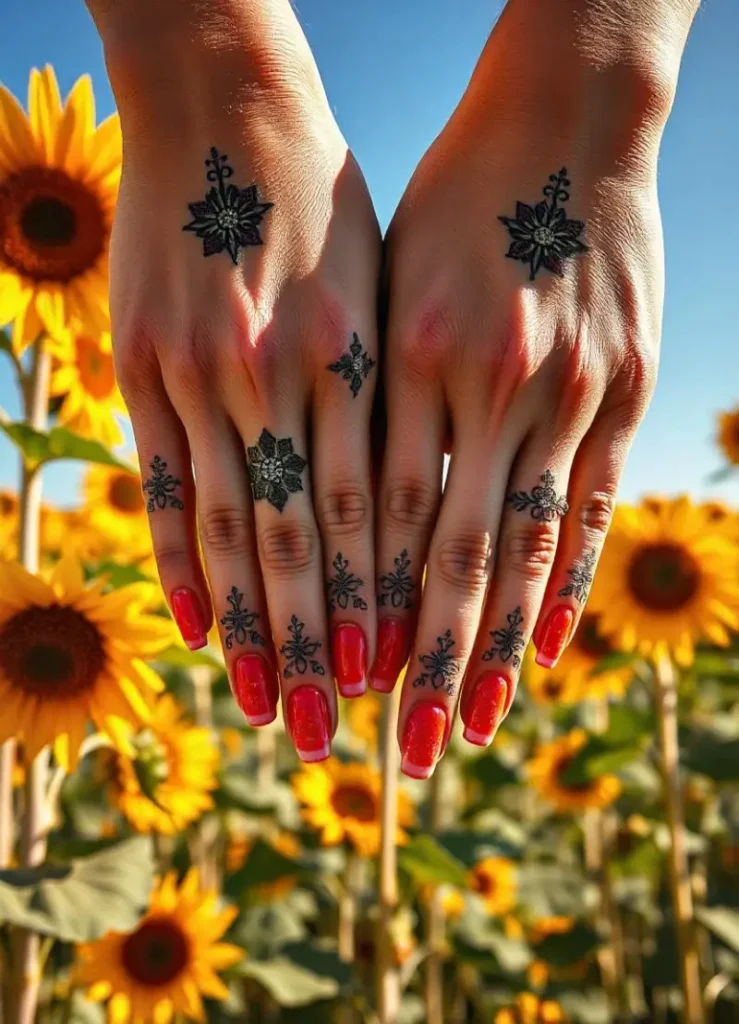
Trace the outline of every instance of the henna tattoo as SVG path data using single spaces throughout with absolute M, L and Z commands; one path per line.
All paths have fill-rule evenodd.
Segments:
M 279 648 L 280 653 L 287 659 L 282 673 L 285 678 L 292 678 L 294 671 L 303 676 L 309 669 L 317 675 L 325 676 L 325 667 L 313 657 L 322 645 L 320 641 L 314 640 L 302 634 L 306 624 L 298 620 L 297 616 L 293 614 L 288 630 L 292 638 Z
M 364 579 L 359 577 L 348 571 L 349 561 L 338 552 L 332 564 L 336 571 L 335 575 L 329 578 L 326 582 L 329 611 L 334 612 L 337 606 L 342 609 L 348 608 L 350 601 L 354 609 L 366 611 L 368 607 L 367 601 L 356 592 L 364 585 Z
M 411 561 L 408 555 L 407 549 L 403 549 L 400 554 L 394 560 L 396 571 L 380 575 L 380 584 L 382 593 L 377 596 L 377 605 L 383 607 L 389 605 L 394 608 L 410 609 L 413 603 L 411 595 L 415 589 L 415 585 L 409 572 Z
M 520 491 L 511 493 L 506 500 L 516 511 L 529 511 L 533 519 L 551 522 L 556 518 L 564 516 L 569 511 L 569 505 L 565 496 L 558 496 L 554 488 L 554 476 L 547 469 L 541 477 L 542 484 L 534 487 L 531 493 Z
M 547 199 L 533 206 L 517 201 L 515 218 L 502 216 L 498 218 L 508 229 L 512 240 L 506 257 L 529 264 L 530 278 L 532 282 L 542 266 L 559 277 L 563 275 L 562 262 L 566 258 L 587 252 L 588 248 L 579 238 L 585 226 L 583 221 L 567 219 L 564 209 L 557 202 L 566 202 L 570 197 L 566 167 L 562 167 L 558 173 L 549 175 L 550 184 L 544 187 L 543 194 Z
M 579 603 L 584 603 L 587 597 L 594 577 L 596 558 L 596 552 L 594 548 L 583 554 L 582 558 L 576 560 L 572 568 L 568 569 L 567 573 L 572 579 L 557 594 L 561 597 L 574 596 Z
M 256 446 L 247 447 L 248 472 L 254 500 L 265 499 L 281 513 L 288 500 L 289 494 L 304 491 L 300 475 L 307 464 L 306 460 L 294 452 L 292 438 L 278 439 L 264 428 Z
M 184 510 L 184 502 L 173 493 L 177 487 L 181 485 L 181 480 L 168 473 L 167 469 L 168 463 L 155 454 L 150 464 L 152 475 L 142 483 L 142 490 L 149 496 L 147 502 L 147 512 L 152 513 L 158 510 L 162 510 L 168 507 L 180 510 Z
M 235 641 L 239 645 L 245 644 L 247 639 L 253 644 L 265 647 L 265 640 L 257 630 L 252 627 L 260 614 L 241 607 L 241 603 L 244 595 L 234 585 L 227 596 L 227 600 L 231 607 L 219 621 L 228 631 L 224 640 L 227 649 L 231 650 Z
M 235 266 L 238 262 L 240 249 L 249 246 L 258 246 L 263 244 L 259 231 L 259 226 L 266 212 L 273 207 L 273 203 L 259 202 L 257 186 L 253 184 L 244 189 L 225 182 L 234 175 L 233 168 L 228 162 L 227 154 L 219 152 L 216 147 L 211 147 L 210 156 L 204 161 L 208 169 L 206 176 L 208 181 L 214 183 L 203 200 L 187 204 L 194 220 L 183 226 L 183 230 L 194 232 L 203 242 L 203 255 L 207 257 L 227 250 Z
M 449 629 L 441 636 L 437 637 L 437 650 L 423 655 L 419 655 L 418 659 L 424 669 L 412 683 L 413 687 L 425 687 L 429 682 L 433 689 L 438 690 L 443 688 L 447 695 L 451 696 L 455 693 L 454 678 L 459 670 L 459 660 L 449 652 L 456 643 L 452 638 L 451 630 Z
M 349 347 L 349 353 L 344 354 L 336 361 L 326 368 L 330 371 L 342 375 L 343 379 L 349 381 L 353 397 L 357 397 L 363 383 L 376 363 L 363 348 L 356 331 Z
M 508 625 L 504 628 L 490 631 L 494 644 L 482 654 L 482 660 L 491 661 L 497 656 L 504 662 L 510 661 L 517 670 L 521 664 L 520 652 L 524 650 L 526 646 L 523 633 L 519 628 L 524 622 L 519 605 L 506 617 Z

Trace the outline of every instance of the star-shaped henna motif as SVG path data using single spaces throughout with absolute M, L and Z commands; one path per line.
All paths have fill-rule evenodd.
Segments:
M 423 655 L 419 655 L 418 659 L 425 670 L 413 681 L 413 687 L 424 687 L 429 683 L 434 690 L 443 689 L 449 696 L 454 694 L 454 680 L 459 670 L 459 660 L 450 653 L 451 648 L 455 646 L 455 642 L 452 638 L 451 630 L 447 630 L 443 635 L 437 638 L 437 650 Z
M 254 500 L 265 499 L 282 513 L 290 494 L 304 491 L 300 476 L 307 464 L 306 460 L 294 452 L 292 438 L 278 439 L 267 430 L 263 429 L 257 445 L 247 447 L 248 471 Z
M 322 645 L 320 641 L 312 640 L 307 636 L 302 635 L 306 624 L 298 620 L 297 616 L 293 615 L 288 628 L 291 638 L 279 648 L 280 652 L 286 660 L 282 675 L 286 678 L 291 678 L 295 672 L 303 676 L 309 669 L 314 673 L 321 676 L 325 675 L 325 667 L 313 657 Z
M 142 490 L 149 496 L 147 502 L 147 512 L 152 513 L 158 510 L 162 510 L 168 507 L 180 510 L 184 510 L 184 505 L 181 499 L 174 494 L 175 489 L 182 484 L 180 480 L 167 472 L 167 463 L 156 454 L 150 464 L 152 475 L 142 483 Z
M 411 595 L 415 589 L 415 585 L 409 572 L 411 562 L 407 550 L 403 550 L 394 560 L 396 571 L 380 575 L 380 584 L 381 592 L 377 597 L 377 604 L 381 607 L 390 606 L 397 609 L 401 608 L 408 609 L 412 607 Z
M 235 642 L 240 645 L 246 644 L 247 639 L 254 645 L 266 646 L 264 639 L 258 631 L 252 627 L 260 614 L 241 607 L 241 603 L 244 595 L 233 585 L 227 598 L 230 608 L 219 621 L 228 631 L 224 639 L 226 648 L 230 650 Z
M 529 511 L 533 519 L 551 522 L 556 518 L 564 516 L 569 511 L 569 505 L 565 496 L 558 496 L 554 488 L 554 477 L 548 469 L 541 477 L 542 484 L 534 487 L 531 493 L 520 491 L 512 493 L 505 499 L 517 511 Z
M 343 379 L 349 382 L 353 397 L 357 397 L 364 380 L 369 374 L 372 368 L 376 365 L 374 361 L 363 348 L 356 331 L 349 347 L 349 352 L 342 355 L 340 359 L 329 365 L 327 369 L 334 373 L 341 374 Z
M 368 607 L 366 600 L 357 593 L 364 584 L 364 580 L 348 571 L 350 562 L 338 552 L 332 564 L 335 570 L 335 575 L 329 578 L 327 582 L 328 607 L 332 613 L 338 607 L 345 610 L 351 604 L 354 609 L 366 611 Z
M 521 664 L 521 658 L 520 654 L 524 649 L 526 645 L 522 632 L 519 627 L 523 624 L 523 619 L 519 605 L 511 613 L 506 616 L 508 625 L 504 628 L 490 631 L 494 644 L 482 654 L 482 660 L 491 661 L 497 656 L 504 662 L 510 661 L 517 670 Z
M 571 184 L 564 166 L 558 173 L 549 175 L 550 184 L 543 188 L 545 200 L 533 206 L 517 201 L 515 218 L 500 216 L 499 220 L 507 227 L 512 240 L 506 257 L 529 264 L 529 277 L 532 282 L 542 267 L 559 276 L 563 274 L 562 263 L 565 258 L 587 252 L 588 248 L 579 238 L 585 227 L 584 221 L 567 219 L 564 209 L 558 203 L 567 201 L 570 196 L 568 189 Z
M 596 551 L 592 549 L 584 553 L 581 559 L 577 559 L 572 568 L 566 570 L 571 579 L 557 594 L 561 597 L 574 596 L 579 603 L 583 603 L 586 599 L 594 577 L 596 558 Z
M 205 199 L 187 204 L 194 220 L 183 226 L 183 230 L 194 232 L 203 242 L 203 255 L 207 257 L 226 250 L 236 265 L 242 247 L 263 245 L 259 226 L 266 212 L 273 207 L 272 203 L 259 202 L 257 187 L 253 184 L 246 188 L 239 188 L 226 182 L 233 174 L 233 168 L 227 163 L 228 157 L 212 147 L 205 164 L 209 169 L 206 176 L 208 181 L 215 183 L 207 193 Z

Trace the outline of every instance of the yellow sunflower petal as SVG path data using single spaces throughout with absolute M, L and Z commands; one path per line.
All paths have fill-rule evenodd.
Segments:
M 55 74 L 51 66 L 47 65 L 41 70 L 32 68 L 29 85 L 29 119 L 38 149 L 42 157 L 43 163 L 51 164 L 54 158 L 56 135 L 62 112 L 61 100 Z
M 10 174 L 21 165 L 32 165 L 38 163 L 41 158 L 41 154 L 37 146 L 28 120 L 20 104 L 8 89 L 0 85 L 0 170 Z
M 95 102 L 90 75 L 83 75 L 75 83 L 68 97 L 57 133 L 54 160 L 55 164 L 64 168 L 71 174 L 76 175 L 83 171 L 90 144 L 95 128 Z

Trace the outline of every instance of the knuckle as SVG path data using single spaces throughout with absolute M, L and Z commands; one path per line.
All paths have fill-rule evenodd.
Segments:
M 594 492 L 579 507 L 579 518 L 582 525 L 589 529 L 605 535 L 610 527 L 615 508 L 615 496 L 606 492 Z
M 449 353 L 454 344 L 457 333 L 448 303 L 435 301 L 409 317 L 405 324 L 401 321 L 398 331 L 398 346 L 403 363 L 414 372 L 426 377 L 434 376 L 439 365 Z
M 318 538 L 314 527 L 310 524 L 298 521 L 266 525 L 259 533 L 259 553 L 262 566 L 265 571 L 277 577 L 290 577 L 308 571 L 316 567 L 318 547 Z
M 432 563 L 441 581 L 456 590 L 471 593 L 483 591 L 487 586 L 492 556 L 492 543 L 489 531 L 484 529 L 474 529 L 443 540 L 434 553 Z
M 116 375 L 121 391 L 129 405 L 134 404 L 141 391 L 151 379 L 150 368 L 155 359 L 155 348 L 151 330 L 142 325 L 125 334 L 120 343 L 114 344 L 114 360 Z
M 554 560 L 557 545 L 558 529 L 550 523 L 542 523 L 511 531 L 506 540 L 505 551 L 507 564 L 510 569 L 529 579 L 543 579 L 548 575 Z
M 409 479 L 389 485 L 385 501 L 385 515 L 390 524 L 400 528 L 425 528 L 434 517 L 438 501 L 436 492 L 429 484 L 419 479 Z
M 336 534 L 351 536 L 362 533 L 370 525 L 371 509 L 371 501 L 365 490 L 359 486 L 346 483 L 334 487 L 318 498 L 318 511 L 320 520 L 324 528 Z
M 244 555 L 250 550 L 251 518 L 246 510 L 230 506 L 213 505 L 203 509 L 200 519 L 200 533 L 204 545 L 209 554 L 236 555 Z
M 166 590 L 167 589 L 166 580 L 175 580 L 182 575 L 184 570 L 188 569 L 190 565 L 190 555 L 185 545 L 171 542 L 160 543 L 155 544 L 155 556 L 160 576 Z
M 214 357 L 215 346 L 213 332 L 209 325 L 200 322 L 187 333 L 177 346 L 172 346 L 166 356 L 167 373 L 178 391 L 194 402 L 202 398 L 204 387 L 214 379 L 215 364 Z

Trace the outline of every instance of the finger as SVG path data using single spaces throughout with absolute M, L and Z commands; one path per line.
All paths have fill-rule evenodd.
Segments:
M 369 421 L 376 368 L 376 343 L 374 339 L 366 347 L 355 332 L 347 352 L 337 351 L 335 359 L 318 378 L 313 410 L 313 472 L 316 510 L 321 533 L 326 585 L 326 598 L 332 644 L 332 662 L 339 691 L 343 697 L 356 697 L 366 691 L 368 666 L 374 656 L 375 624 L 376 615 L 373 597 L 374 570 L 372 496 L 370 473 Z

